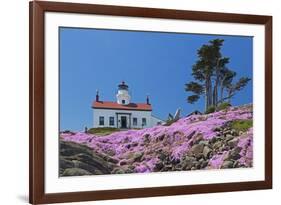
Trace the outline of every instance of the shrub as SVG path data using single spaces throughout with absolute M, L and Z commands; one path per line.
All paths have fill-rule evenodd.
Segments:
M 206 109 L 205 114 L 209 114 L 215 112 L 215 107 L 214 106 L 210 106 Z
M 218 105 L 216 110 L 218 111 L 223 110 L 231 106 L 231 104 L 227 102 L 222 102 L 224 103 L 221 103 Z
M 231 128 L 236 130 L 238 131 L 242 131 L 244 132 L 248 130 L 249 128 L 253 127 L 253 120 L 251 119 L 247 120 L 236 120 L 231 122 L 230 125 Z
M 163 125 L 165 126 L 169 126 L 175 122 L 177 121 L 173 119 L 169 119 L 171 120 L 167 120 Z
M 120 129 L 111 127 L 101 127 L 99 128 L 92 128 L 88 130 L 88 133 L 102 136 L 111 134 L 112 133 L 118 131 L 120 131 Z

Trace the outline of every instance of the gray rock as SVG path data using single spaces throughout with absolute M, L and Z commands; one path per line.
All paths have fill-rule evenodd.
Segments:
M 235 161 L 233 165 L 234 168 L 239 168 L 240 166 L 240 165 L 239 161 Z
M 202 169 L 206 167 L 207 167 L 208 163 L 208 161 L 204 161 L 201 163 L 201 167 L 200 168 Z
M 68 160 L 61 156 L 60 155 L 59 162 L 60 167 L 63 171 L 65 169 L 74 167 L 74 165 L 72 161 Z
M 234 136 L 230 134 L 226 134 L 225 139 L 225 141 L 229 141 L 233 139 L 234 137 Z
M 164 161 L 167 157 L 167 155 L 163 152 L 161 152 L 158 157 L 160 160 Z
M 202 139 L 203 141 L 203 135 L 201 133 L 197 135 L 194 139 L 194 144 L 196 144 L 200 142 Z
M 120 161 L 119 160 L 113 157 L 109 157 L 109 155 L 106 159 L 107 161 L 112 163 L 116 164 Z
M 195 156 L 197 161 L 198 161 L 204 157 L 203 153 L 199 153 L 199 154 Z
M 210 139 L 209 143 L 213 144 L 218 141 L 218 138 L 216 137 L 214 137 Z
M 104 174 L 103 172 L 95 167 L 85 163 L 77 160 L 73 160 L 72 162 L 73 162 L 75 168 L 79 168 L 87 171 L 92 174 L 99 175 Z
M 73 142 L 61 141 L 60 142 L 60 156 L 71 156 L 76 155 L 82 153 L 86 153 L 90 155 L 92 154 L 92 150 L 87 147 L 83 145 L 78 144 Z
M 225 161 L 224 161 L 221 167 L 222 168 L 233 168 L 233 166 L 234 162 L 229 160 Z
M 221 132 L 223 129 L 220 127 L 216 127 L 212 130 L 216 132 Z
M 209 141 L 207 140 L 203 140 L 198 143 L 200 144 L 204 144 L 202 145 L 208 146 L 209 145 Z
M 196 167 L 192 167 L 191 170 L 196 170 Z
M 241 156 L 238 152 L 237 154 L 235 153 L 229 153 L 229 159 L 236 160 L 240 159 L 241 157 Z
M 142 152 L 138 152 L 134 154 L 133 159 L 134 162 L 140 162 L 142 158 L 144 153 Z
M 217 141 L 217 142 L 213 144 L 213 149 L 220 149 L 218 148 L 222 147 L 223 144 L 222 141 Z
M 231 150 L 231 154 L 234 155 L 239 154 L 241 152 L 242 148 L 237 146 L 238 147 L 236 147 Z
M 182 168 L 185 170 L 189 170 L 193 167 L 196 162 L 196 158 L 195 157 L 185 156 L 183 160 L 181 162 Z
M 236 130 L 232 129 L 234 130 L 231 130 L 231 135 L 235 136 L 239 136 L 239 134 Z
M 132 170 L 136 169 L 135 168 L 135 166 L 133 165 L 128 165 L 128 168 Z
M 128 161 L 126 160 L 122 160 L 119 162 L 120 166 L 127 165 L 128 163 Z
M 226 143 L 231 147 L 229 148 L 234 148 L 236 145 L 237 147 L 237 145 L 239 141 L 239 139 L 237 138 L 235 138 L 231 140 Z
M 91 173 L 83 169 L 79 168 L 69 168 L 65 169 L 62 175 L 63 176 L 78 176 L 87 175 L 91 175 Z
M 155 164 L 154 171 L 160 171 L 164 166 L 164 165 L 161 161 L 159 162 L 158 162 Z
M 203 154 L 206 160 L 207 159 L 209 158 L 210 154 L 212 151 L 212 149 L 211 149 L 207 146 L 206 145 L 203 149 Z
M 93 153 L 93 151 L 89 148 L 83 145 L 78 144 L 72 142 L 60 141 L 60 146 L 63 150 L 62 152 L 60 149 L 60 173 L 62 173 L 62 176 L 67 175 L 67 176 L 77 172 L 80 175 L 79 168 L 88 172 L 87 174 L 109 174 L 112 170 L 114 168 L 114 164 L 111 163 L 103 159 L 104 156 Z M 65 174 L 64 171 L 69 168 L 69 169 L 74 168 L 78 168 L 73 170 L 68 170 Z
M 116 168 L 110 173 L 115 174 L 123 174 L 126 172 L 122 169 L 120 168 Z
M 179 159 L 173 159 L 172 158 L 171 163 L 175 165 L 181 162 L 180 161 Z
M 228 128 L 226 129 L 224 129 L 223 133 L 225 136 L 229 134 L 231 134 L 231 130 Z
M 195 156 L 200 156 L 198 155 L 202 154 L 203 150 L 205 145 L 203 144 L 196 144 L 192 146 L 191 151 Z

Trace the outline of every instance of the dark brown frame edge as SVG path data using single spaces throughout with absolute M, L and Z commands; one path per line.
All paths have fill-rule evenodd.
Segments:
M 30 34 L 29 39 L 30 55 L 29 59 L 30 63 L 30 96 L 29 113 L 30 117 L 29 164 L 29 202 L 35 204 L 67 202 L 128 198 L 145 197 L 174 195 L 219 192 L 265 189 L 272 189 L 272 16 L 268 16 L 237 14 L 206 12 L 175 10 L 146 8 L 111 6 L 87 4 L 48 2 L 32 1 L 29 6 L 30 12 Z M 265 25 L 265 126 L 265 181 L 242 182 L 181 186 L 159 187 L 128 189 L 63 193 L 46 194 L 44 191 L 44 91 L 44 11 L 93 14 L 121 16 L 142 17 L 206 21 L 256 24 Z

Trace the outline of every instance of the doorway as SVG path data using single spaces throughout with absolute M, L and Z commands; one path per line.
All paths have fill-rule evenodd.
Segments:
M 127 117 L 125 116 L 121 116 L 121 128 L 127 128 Z

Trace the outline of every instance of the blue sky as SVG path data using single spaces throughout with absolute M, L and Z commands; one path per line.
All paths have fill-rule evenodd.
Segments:
M 100 99 L 107 101 L 115 101 L 116 97 L 117 85 L 123 80 L 128 84 L 132 97 L 132 102 L 144 102 L 148 93 L 153 107 L 153 115 L 166 120 L 168 113 L 174 113 L 177 108 L 181 108 L 183 116 L 197 109 L 203 111 L 204 107 L 204 102 L 202 97 L 196 104 L 188 104 L 186 100 L 188 94 L 184 89 L 184 84 L 192 80 L 191 69 L 197 58 L 196 50 L 214 38 L 220 38 L 225 40 L 222 50 L 223 55 L 230 58 L 229 68 L 237 72 L 236 80 L 241 76 L 246 76 L 252 78 L 253 63 L 252 48 L 253 50 L 252 37 L 209 35 L 150 32 L 107 30 L 68 28 L 60 28 L 60 130 L 70 129 L 71 130 L 83 130 L 86 125 L 89 129 L 92 124 L 92 113 L 91 104 L 95 97 L 96 89 L 100 90 Z M 232 105 L 238 105 L 252 102 L 252 80 L 246 87 L 235 96 L 232 100 Z

